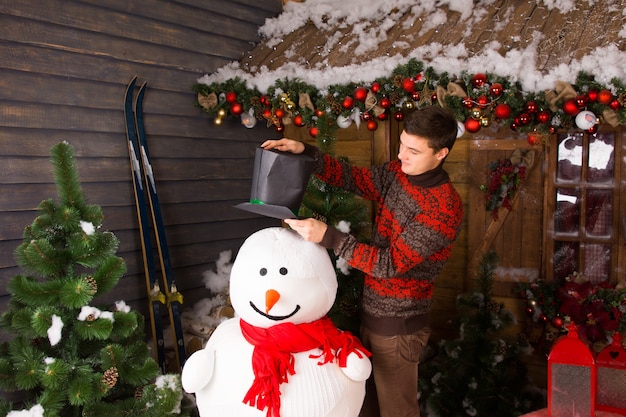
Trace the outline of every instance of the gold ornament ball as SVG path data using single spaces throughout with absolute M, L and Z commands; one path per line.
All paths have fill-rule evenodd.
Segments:
M 482 112 L 480 108 L 475 108 L 477 107 L 470 109 L 470 117 L 476 120 L 480 120 L 482 115 Z
M 482 127 L 488 127 L 490 124 L 490 122 L 489 118 L 485 117 L 481 117 L 480 119 L 480 123 Z

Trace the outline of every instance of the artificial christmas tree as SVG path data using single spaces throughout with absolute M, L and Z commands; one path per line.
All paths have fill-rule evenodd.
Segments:
M 426 409 L 424 415 L 429 417 L 486 416 L 496 416 L 501 417 L 518 416 L 545 406 L 545 398 L 529 380 L 521 356 L 530 346 L 522 335 L 509 341 L 505 330 L 515 322 L 513 314 L 492 298 L 493 275 L 498 257 L 491 252 L 485 255 L 478 266 L 476 283 L 477 291 L 460 295 L 457 299 L 457 321 L 460 337 L 451 341 L 441 340 L 436 356 L 420 365 L 420 402 Z
M 0 388 L 6 391 L 19 391 L 22 399 L 16 407 L 25 410 L 9 412 L 14 406 L 3 400 L 0 406 L 0 415 L 74 416 L 179 416 L 182 394 L 178 375 L 158 375 L 159 369 L 143 339 L 144 317 L 119 300 L 111 310 L 90 305 L 96 297 L 114 288 L 126 270 L 125 262 L 115 254 L 119 242 L 112 233 L 100 230 L 103 215 L 100 207 L 86 203 L 80 184 L 72 147 L 66 143 L 59 143 L 50 150 L 59 202 L 47 198 L 38 206 L 39 216 L 25 229 L 23 242 L 16 250 L 16 260 L 24 273 L 13 277 L 7 285 L 12 297 L 0 321 L 0 326 L 14 337 L 0 346 Z

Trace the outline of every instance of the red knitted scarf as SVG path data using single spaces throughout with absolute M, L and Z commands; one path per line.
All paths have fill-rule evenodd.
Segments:
M 337 329 L 331 320 L 326 316 L 313 322 L 303 324 L 283 323 L 267 328 L 255 327 L 240 319 L 240 325 L 243 335 L 248 342 L 255 346 L 252 358 L 252 366 L 255 378 L 243 401 L 251 406 L 255 406 L 260 410 L 267 408 L 267 417 L 280 417 L 280 384 L 288 381 L 288 376 L 296 373 L 294 368 L 295 360 L 292 354 L 318 348 L 323 351 L 318 355 L 310 355 L 309 358 L 319 358 L 318 366 L 331 362 L 336 358 L 340 367 L 346 367 L 347 358 L 350 353 L 355 352 L 359 357 L 371 355 L 353 334 Z

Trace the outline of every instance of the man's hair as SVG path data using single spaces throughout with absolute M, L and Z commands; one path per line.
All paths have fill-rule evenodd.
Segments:
M 427 139 L 429 146 L 436 152 L 444 148 L 451 150 L 455 142 L 457 136 L 458 126 L 457 122 L 453 114 L 447 110 L 437 105 L 429 105 L 412 112 L 407 115 L 404 120 L 404 130 L 409 134 L 419 136 Z

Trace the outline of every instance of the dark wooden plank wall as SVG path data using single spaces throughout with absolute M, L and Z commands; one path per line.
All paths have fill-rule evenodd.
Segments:
M 256 230 L 277 223 L 233 208 L 234 204 L 248 199 L 254 150 L 263 138 L 277 135 L 262 122 L 249 131 L 233 120 L 217 128 L 193 103 L 192 84 L 201 76 L 243 56 L 258 40 L 257 28 L 281 11 L 281 1 L 236 0 L 227 2 L 216 0 L 1 0 L 0 10 L 0 312 L 7 303 L 6 281 L 19 272 L 12 254 L 21 241 L 23 229 L 37 216 L 36 207 L 45 198 L 56 197 L 49 160 L 49 148 L 63 139 L 74 146 L 83 189 L 89 202 L 103 207 L 105 217 L 104 228 L 114 232 L 120 240 L 119 254 L 128 263 L 128 272 L 115 290 L 99 301 L 106 302 L 123 299 L 146 313 L 145 288 L 122 110 L 125 86 L 134 75 L 149 83 L 145 99 L 145 120 L 176 280 L 188 306 L 198 299 L 209 295 L 202 282 L 202 272 L 213 268 L 220 252 L 231 249 L 235 253 L 245 238 Z

